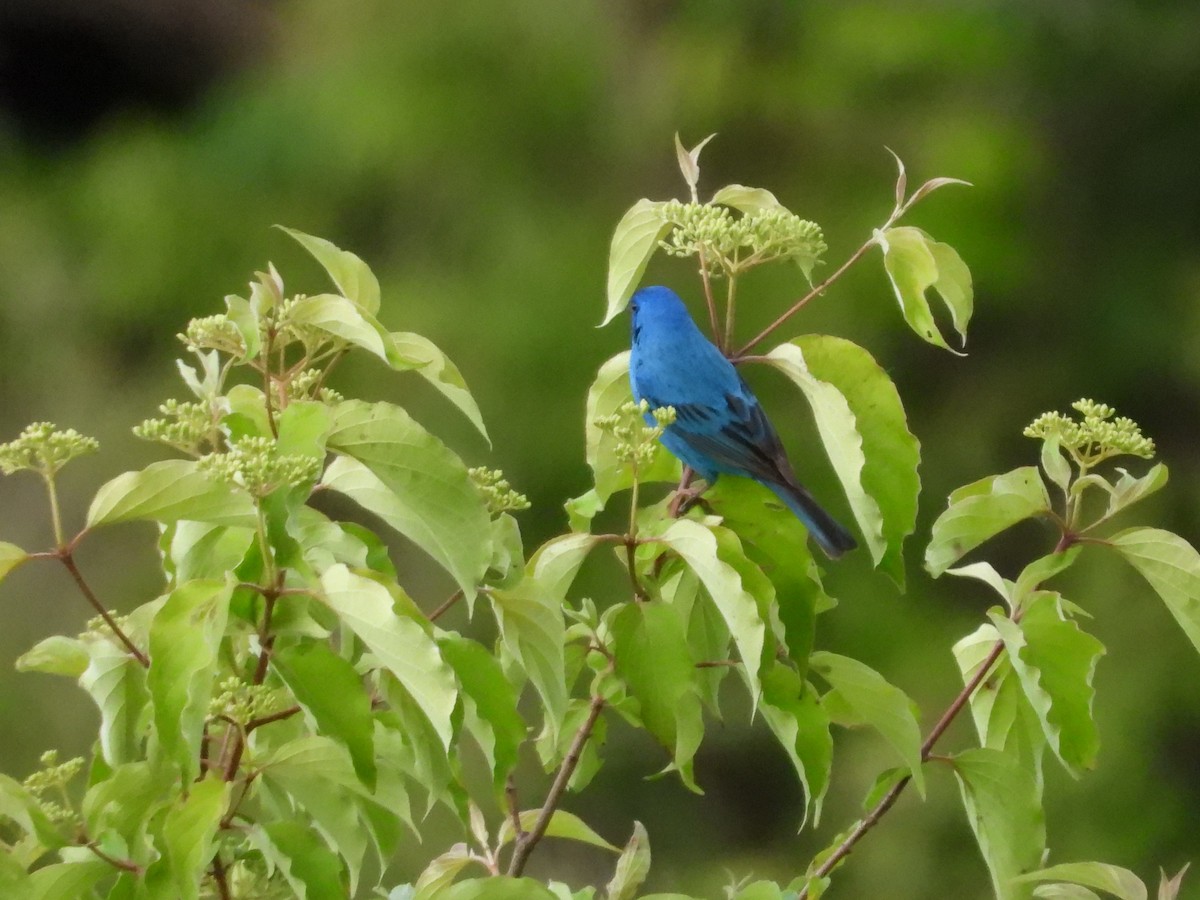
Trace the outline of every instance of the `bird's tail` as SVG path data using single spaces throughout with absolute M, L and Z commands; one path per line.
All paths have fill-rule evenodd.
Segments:
M 815 500 L 806 489 L 796 483 L 784 484 L 768 483 L 767 485 L 802 522 L 825 554 L 834 559 L 841 557 L 844 553 L 857 547 L 857 543 L 847 530 L 834 520 Z

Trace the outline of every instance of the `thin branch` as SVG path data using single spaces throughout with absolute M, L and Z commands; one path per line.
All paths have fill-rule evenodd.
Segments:
M 737 359 L 747 354 L 749 350 L 762 341 L 808 303 L 823 292 L 835 281 L 839 278 L 868 251 L 877 244 L 877 240 L 874 234 L 858 250 L 827 278 L 815 287 L 807 294 L 795 303 L 762 331 L 740 348 L 733 357 Z
M 602 696 L 594 695 L 591 700 L 588 715 L 578 730 L 553 782 L 533 828 L 515 841 L 513 854 L 506 873 L 511 877 L 518 877 L 522 874 L 529 857 L 535 847 L 544 835 L 554 813 L 580 760 L 583 749 L 593 730 L 606 702 Z
M 144 669 L 149 667 L 149 659 L 132 641 L 129 637 L 119 626 L 105 606 L 101 603 L 83 577 L 75 562 L 72 554 L 69 548 L 65 548 L 58 556 L 72 576 L 78 588 L 118 639 L 123 643 L 130 653 Z

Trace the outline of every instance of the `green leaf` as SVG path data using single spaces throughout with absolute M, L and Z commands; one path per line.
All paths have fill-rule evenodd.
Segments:
M 368 789 L 373 789 L 376 781 L 376 769 L 373 734 L 374 728 L 370 699 L 358 674 L 351 663 L 335 653 L 324 642 L 306 642 L 277 650 L 272 653 L 271 664 L 291 691 L 299 704 L 313 719 L 319 732 L 337 740 L 346 746 L 358 776 Z
M 491 559 L 491 520 L 484 502 L 458 456 L 408 416 L 404 410 L 391 404 L 350 401 L 337 406 L 335 427 L 328 440 L 329 448 L 344 455 L 327 468 L 322 484 L 348 496 L 413 541 L 449 571 L 465 594 L 473 594 Z
M 912 227 L 895 227 L 875 234 L 884 255 L 885 267 L 905 319 L 913 330 L 926 341 L 953 352 L 942 335 L 935 321 L 926 293 L 931 286 L 940 296 L 950 312 L 953 324 L 965 344 L 966 328 L 972 313 L 973 291 L 970 272 L 957 253 L 948 245 L 937 242 L 922 230 Z
M 968 819 L 988 868 L 996 896 L 1000 900 L 1019 900 L 1030 896 L 1029 888 L 1012 882 L 1016 876 L 1032 870 L 1038 865 L 1045 847 L 1044 817 L 1033 775 L 1015 757 L 994 749 L 975 749 L 962 752 L 953 758 L 952 763 L 959 782 Z
M 803 680 L 796 671 L 777 661 L 763 673 L 763 696 L 759 708 L 764 719 L 787 754 L 803 785 L 806 805 L 801 827 L 807 822 L 808 816 L 812 814 L 814 825 L 818 824 L 825 794 L 828 787 L 833 755 L 833 744 L 828 716 L 822 706 L 815 690 Z
M 855 659 L 819 650 L 810 657 L 810 667 L 831 685 L 840 700 L 845 702 L 857 717 L 878 731 L 899 755 L 912 774 L 914 783 L 923 798 L 925 793 L 924 778 L 921 761 L 921 738 L 916 705 L 903 691 L 886 681 L 878 672 Z
M 466 416 L 490 445 L 491 441 L 485 426 L 481 412 L 458 367 L 433 343 L 419 334 L 404 332 L 392 332 L 391 337 L 397 350 L 406 358 L 417 362 L 416 372 L 441 393 Z
M 629 378 L 629 351 L 624 351 L 604 362 L 588 391 L 585 424 L 586 459 L 594 474 L 595 494 L 602 506 L 613 493 L 632 487 L 632 475 L 628 465 L 617 458 L 615 451 L 616 441 L 613 435 L 598 428 L 595 423 L 599 419 L 614 413 L 624 404 L 633 401 Z M 664 448 L 659 447 L 650 466 L 639 466 L 639 482 L 643 484 L 654 482 L 677 482 L 681 473 L 681 464 Z
M 89 657 L 88 666 L 79 677 L 79 684 L 93 699 L 101 715 L 99 736 L 101 752 L 106 762 L 111 766 L 142 757 L 142 741 L 145 735 L 144 720 L 147 704 L 147 672 L 124 648 L 106 639 L 85 642 Z
M 435 642 L 416 620 L 395 615 L 393 608 L 393 599 L 387 588 L 377 582 L 354 573 L 340 563 L 322 573 L 321 582 L 325 602 L 374 654 L 382 665 L 394 675 L 420 708 L 440 739 L 443 748 L 449 747 L 453 732 L 451 719 L 457 696 L 453 672 L 441 657 Z
M 607 279 L 607 311 L 602 325 L 607 324 L 625 308 L 661 239 L 671 229 L 671 223 L 662 216 L 663 202 L 641 199 L 625 213 L 615 229 L 610 248 Z
M 149 519 L 167 522 L 183 519 L 235 526 L 254 527 L 257 521 L 253 502 L 248 494 L 226 483 L 217 481 L 197 469 L 197 462 L 189 460 L 167 460 L 154 463 L 142 470 L 124 473 L 103 485 L 97 492 L 88 511 L 87 522 L 88 528 L 130 520 Z
M 7 542 L 0 542 L 0 582 L 10 573 L 28 559 L 28 554 L 18 546 Z
M 1151 528 L 1132 528 L 1111 537 L 1110 543 L 1132 565 L 1138 570 L 1160 597 L 1198 651 L 1200 651 L 1200 555 L 1192 545 L 1177 535 L 1164 530 Z
M 1146 886 L 1133 872 L 1118 866 L 1096 862 L 1082 862 L 1055 865 L 1019 876 L 1015 881 L 1025 883 L 1048 882 L 1066 882 L 1103 891 L 1121 900 L 1147 900 L 1148 894 Z
M 1093 769 L 1099 747 L 1099 737 L 1091 709 L 1094 692 L 1092 682 L 1097 662 L 1104 649 L 1101 643 L 1062 615 L 1057 595 L 1049 592 L 1033 593 L 1019 625 L 1004 615 L 992 612 L 989 617 L 1004 641 L 1011 663 L 1053 749 L 1068 770 L 1077 775 L 1081 769 Z
M 653 541 L 668 546 L 695 572 L 728 626 L 738 649 L 755 703 L 761 692 L 759 672 L 766 630 L 754 598 L 744 587 L 737 571 L 719 558 L 717 540 L 709 529 L 691 519 L 678 519 Z
M 526 737 L 526 725 L 517 710 L 517 693 L 505 677 L 499 662 L 484 646 L 468 638 L 455 634 L 446 634 L 437 639 L 443 657 L 455 672 L 466 708 L 468 726 L 479 742 L 492 770 L 494 784 L 499 790 L 516 764 L 519 749 Z
M 638 890 L 648 874 L 651 860 L 651 851 L 647 832 L 641 822 L 635 821 L 633 834 L 623 850 L 617 862 L 614 874 L 606 888 L 608 900 L 634 900 Z
M 561 809 L 555 809 L 545 832 L 545 836 L 571 840 L 597 847 L 619 854 L 621 849 L 606 841 L 581 819 L 574 814 Z M 498 846 L 502 847 L 512 841 L 514 836 L 511 817 L 507 817 L 501 825 L 497 839 Z M 521 811 L 519 817 L 523 831 L 531 831 L 539 816 L 541 809 Z
M 283 226 L 276 226 L 301 244 L 324 268 L 342 295 L 369 314 L 376 314 L 380 306 L 380 287 L 375 276 L 363 260 L 352 252 L 342 250 L 329 241 Z
M 750 187 L 738 184 L 731 184 L 720 189 L 713 196 L 710 203 L 723 205 L 736 209 L 745 214 L 750 214 L 764 210 L 779 209 L 783 208 L 773 193 L 765 189 Z
M 82 675 L 89 665 L 90 657 L 85 644 L 80 639 L 69 638 L 64 635 L 51 635 L 41 641 L 16 660 L 15 667 L 19 672 L 40 672 L 78 678 Z
M 803 391 L 812 409 L 819 433 L 874 560 L 899 586 L 904 587 L 903 540 L 914 531 L 920 483 L 917 471 L 920 459 L 919 443 L 909 429 L 900 396 L 890 378 L 866 350 L 842 338 L 823 335 L 808 335 L 777 347 L 768 354 L 766 361 L 781 371 Z
M 699 696 L 694 676 L 695 668 L 688 647 L 684 624 L 674 606 L 657 601 L 625 604 L 610 622 L 613 653 L 617 675 L 625 682 L 631 695 L 639 701 L 641 718 L 646 728 L 672 755 L 672 765 L 688 788 L 699 793 L 693 774 L 693 759 L 703 736 L 703 723 Z
M 213 853 L 213 840 L 228 800 L 230 785 L 218 778 L 208 777 L 190 786 L 187 793 L 167 812 L 161 828 L 161 858 L 146 871 L 146 880 L 151 896 L 181 900 L 197 900 L 204 871 L 211 861 Z
M 102 880 L 112 874 L 113 870 L 109 864 L 98 859 L 81 859 L 77 861 L 49 864 L 29 874 L 30 892 L 27 896 L 29 900 L 75 900 L 89 896 L 89 892 Z
M 935 521 L 925 556 L 925 567 L 936 578 L 969 551 L 1000 532 L 1023 520 L 1050 511 L 1050 501 L 1037 467 L 1022 467 L 1000 475 L 989 476 L 951 492 L 947 509 Z
M 528 676 L 541 698 L 545 712 L 545 726 L 554 742 L 567 707 L 568 694 L 564 653 L 565 627 L 561 601 L 537 580 L 527 578 L 512 589 L 495 589 L 488 593 L 504 646 Z
M 224 635 L 233 584 L 227 581 L 203 580 L 183 584 L 168 596 L 151 623 L 149 641 L 151 664 L 147 677 L 158 740 L 164 754 L 180 768 L 185 783 L 194 780 L 198 773 L 198 753 L 218 666 L 218 652 Z
M 348 894 L 342 878 L 342 868 L 337 858 L 308 825 L 293 820 L 279 820 L 263 825 L 255 825 L 246 834 L 247 839 L 259 850 L 270 864 L 277 867 L 297 898 L 315 900 L 344 897 Z

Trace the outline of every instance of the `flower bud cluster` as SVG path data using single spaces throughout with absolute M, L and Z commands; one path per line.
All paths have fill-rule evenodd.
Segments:
M 219 479 L 243 488 L 255 497 L 263 498 L 281 486 L 297 486 L 311 481 L 319 475 L 322 463 L 320 459 L 305 456 L 279 453 L 275 441 L 264 437 L 245 437 L 235 443 L 228 452 L 211 454 L 201 459 L 199 465 L 202 470 Z
M 468 470 L 468 474 L 473 482 L 484 498 L 490 513 L 494 516 L 507 511 L 517 511 L 528 509 L 531 505 L 526 496 L 512 489 L 500 470 L 489 469 L 485 467 L 476 467 Z
M 52 476 L 64 465 L 76 457 L 96 452 L 100 446 L 94 438 L 83 436 L 73 429 L 59 430 L 53 423 L 39 422 L 27 426 L 15 440 L 0 445 L 0 471 L 10 474 L 23 470 L 36 471 L 48 477 Z
M 1024 436 L 1046 440 L 1055 439 L 1061 448 L 1067 451 L 1082 468 L 1089 468 L 1112 456 L 1129 455 L 1150 459 L 1156 454 L 1154 442 L 1142 434 L 1139 426 L 1128 417 L 1115 417 L 1115 410 L 1107 405 L 1086 398 L 1073 403 L 1072 407 L 1083 417 L 1081 422 L 1067 415 L 1055 412 L 1043 413 L 1024 430 Z

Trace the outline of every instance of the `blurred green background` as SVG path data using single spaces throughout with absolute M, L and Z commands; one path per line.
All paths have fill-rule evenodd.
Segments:
M 682 196 L 671 140 L 677 129 L 689 144 L 717 131 L 703 158 L 703 189 L 734 181 L 763 187 L 825 228 L 831 266 L 853 252 L 892 207 L 893 149 L 908 162 L 911 185 L 944 174 L 976 185 L 939 191 L 908 219 L 958 248 L 975 275 L 977 311 L 965 360 L 923 344 L 903 325 L 874 254 L 808 310 L 788 331 L 833 331 L 865 344 L 896 380 L 923 448 L 923 502 L 904 597 L 855 554 L 827 576 L 842 605 L 823 619 L 819 644 L 872 663 L 918 699 L 927 728 L 960 686 L 948 646 L 977 625 L 991 599 L 970 582 L 932 581 L 919 569 L 921 543 L 951 488 L 1035 460 L 1038 447 L 1019 433 L 1039 413 L 1091 395 L 1140 422 L 1173 472 L 1171 486 L 1132 515 L 1200 541 L 1200 462 L 1195 451 L 1200 359 L 1200 6 L 1192 2 L 828 3 L 466 0 L 454 3 L 8 0 L 0 9 L 0 440 L 43 418 L 99 436 L 104 452 L 74 465 L 64 480 L 74 523 L 100 482 L 159 455 L 128 432 L 166 396 L 183 396 L 172 362 L 182 349 L 173 337 L 191 317 L 213 313 L 271 259 L 293 291 L 323 290 L 323 275 L 272 223 L 320 234 L 367 259 L 384 284 L 384 323 L 428 335 L 458 362 L 482 407 L 495 443 L 491 452 L 458 414 L 417 384 L 364 362 L 338 373 L 343 392 L 403 402 L 472 462 L 500 466 L 535 505 L 521 520 L 529 549 L 566 527 L 561 502 L 586 490 L 582 402 L 595 369 L 628 341 L 623 320 L 600 331 L 608 242 L 617 219 L 637 198 Z M 1047 764 L 1047 817 L 1053 861 L 1101 858 L 1151 876 L 1200 858 L 1200 658 L 1134 573 L 1095 552 L 1062 589 L 1095 616 L 1094 631 L 1110 649 L 1097 671 L 1101 767 L 1077 783 Z M 851 818 L 876 772 L 892 764 L 875 739 L 843 733 L 823 823 L 797 836 L 800 790 L 769 735 L 738 717 L 714 726 L 695 767 L 706 797 L 691 797 L 674 779 L 643 780 L 665 763 L 660 749 L 614 726 L 604 773 L 569 805 L 619 844 L 641 818 L 655 846 L 650 888 L 718 895 L 729 871 L 787 880 Z M 26 565 L 0 588 L 0 770 L 23 777 L 47 746 L 83 754 L 96 721 L 89 701 L 68 681 L 12 672 L 12 660 L 46 634 L 81 631 L 91 612 L 58 570 Z M 837 876 L 836 897 L 987 897 L 987 880 L 950 776 L 935 771 L 927 803 L 908 795 Z M 152 532 L 132 525 L 90 538 L 79 559 L 103 599 L 122 610 L 155 596 Z M 848 515 L 798 395 L 769 371 L 749 374 L 807 480 L 844 520 Z M 28 477 L 0 481 L 0 538 L 37 550 L 49 541 L 40 486 Z M 741 286 L 744 336 L 805 289 L 792 274 L 762 272 Z M 545 846 L 533 869 L 580 884 L 605 878 L 609 860 Z M 1052 545 L 1049 533 L 1029 525 L 992 544 L 990 557 L 1007 576 Z M 448 590 L 419 555 L 399 546 L 402 580 L 428 609 Z M 698 281 L 688 263 L 663 259 L 647 275 L 699 300 Z M 436 839 L 405 854 L 396 875 L 407 878 L 444 846 Z M 960 722 L 944 746 L 968 740 Z

